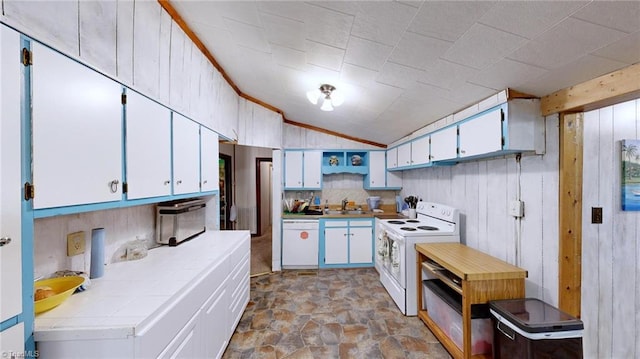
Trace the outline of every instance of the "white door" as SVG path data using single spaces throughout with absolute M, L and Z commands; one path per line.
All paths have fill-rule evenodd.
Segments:
M 284 172 L 285 170 L 284 180 L 284 184 L 285 188 L 299 188 L 303 187 L 303 151 L 285 151 L 284 155 L 285 163 Z
M 429 136 L 425 136 L 411 142 L 411 165 L 419 165 L 426 164 L 430 162 L 429 157 Z
M 349 231 L 350 236 L 349 249 L 349 263 L 353 264 L 356 263 L 369 263 L 373 262 L 373 231 L 372 227 L 351 227 Z
M 182 194 L 199 192 L 200 172 L 200 163 L 199 124 L 184 117 L 176 113 L 173 113 L 173 190 L 174 194 Z
M 24 324 L 21 322 L 5 330 L 0 332 L 0 352 L 3 358 L 18 358 L 18 356 L 9 355 L 9 353 L 13 353 L 17 355 L 23 354 L 25 350 L 24 329 Z
M 385 151 L 369 151 L 369 173 L 368 180 L 369 178 L 368 188 L 386 188 L 386 160 Z
M 322 151 L 304 151 L 303 179 L 304 187 L 311 189 L 319 189 L 321 181 L 322 175 L 321 167 L 322 163 Z
M 498 109 L 468 121 L 464 122 L 459 125 L 460 133 L 459 137 L 460 145 L 460 157 L 468 157 L 502 150 L 502 110 Z
M 204 192 L 219 190 L 219 145 L 217 133 L 207 128 L 200 126 L 200 134 L 201 148 L 200 155 L 201 161 L 200 165 L 201 171 L 201 177 L 200 181 L 201 185 L 200 191 Z
M 171 195 L 171 110 L 141 95 L 134 91 L 128 90 L 125 109 L 126 137 L 126 172 L 128 188 L 127 199 L 133 199 Z
M 397 147 L 397 159 L 398 167 L 403 167 L 412 165 L 411 160 L 411 144 L 410 142 L 401 145 Z
M 19 54 L 20 49 L 19 34 L 5 27 L 0 24 L 0 174 L 0 241 L 0 322 L 19 315 L 22 311 L 22 278 L 21 223 L 21 150 L 20 87 L 21 89 Z M 16 326 L 2 332 L 0 352 L 16 351 L 21 353 L 24 349 L 24 331 L 20 323 L 19 334 L 14 335 L 18 330 Z M 13 338 L 20 338 L 18 342 Z
M 37 192 L 34 201 L 34 209 L 122 200 L 122 122 L 121 85 L 82 65 L 40 44 L 32 42 L 33 59 L 32 74 L 32 114 L 33 180 Z
M 324 264 L 343 264 L 348 263 L 348 232 L 347 228 L 325 228 L 325 243 Z
M 457 156 L 457 126 L 454 126 L 435 132 L 431 134 L 431 161 L 439 161 L 451 159 L 455 159 Z
M 199 358 L 203 357 L 204 348 L 202 344 L 201 332 L 199 326 L 198 327 L 200 311 L 198 311 L 180 331 L 176 336 L 158 356 L 158 358 L 166 358 L 177 359 L 182 358 L 186 359 Z
M 387 150 L 386 157 L 387 169 L 395 168 L 398 167 L 398 147 Z

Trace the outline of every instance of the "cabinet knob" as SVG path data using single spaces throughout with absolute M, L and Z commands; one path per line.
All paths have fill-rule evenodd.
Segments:
M 207 184 L 208 182 L 208 180 L 204 180 L 203 183 L 203 184 Z
M 182 182 L 182 180 L 179 180 L 175 183 L 178 185 L 180 185 Z
M 0 247 L 10 244 L 12 240 L 10 237 L 4 237 L 0 238 Z
M 164 185 L 166 185 L 170 184 L 170 180 L 165 180 L 164 183 Z
M 461 153 L 463 154 L 467 152 L 464 150 L 460 150 L 460 154 Z
M 114 179 L 109 183 L 110 187 L 111 194 L 112 193 L 116 193 L 118 189 L 118 184 L 120 183 L 118 179 Z

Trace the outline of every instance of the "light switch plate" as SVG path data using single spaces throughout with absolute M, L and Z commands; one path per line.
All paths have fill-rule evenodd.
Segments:
M 520 218 L 524 216 L 524 201 L 514 200 L 509 203 L 509 215 L 513 216 L 517 218 Z
M 86 248 L 85 237 L 85 232 L 83 231 L 71 233 L 67 235 L 67 256 L 72 256 L 84 253 Z

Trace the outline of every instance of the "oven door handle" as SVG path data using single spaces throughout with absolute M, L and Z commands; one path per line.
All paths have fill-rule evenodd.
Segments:
M 388 231 L 386 231 L 386 235 L 392 240 L 398 242 L 404 242 L 404 237 L 396 234 L 392 232 Z

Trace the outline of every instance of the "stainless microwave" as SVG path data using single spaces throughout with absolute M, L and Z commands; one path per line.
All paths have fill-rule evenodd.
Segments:
M 158 204 L 156 212 L 156 242 L 162 244 L 166 244 L 170 246 L 175 246 L 183 242 L 193 238 L 206 231 L 205 220 L 205 210 L 206 204 L 204 200 L 195 200 L 167 202 Z

